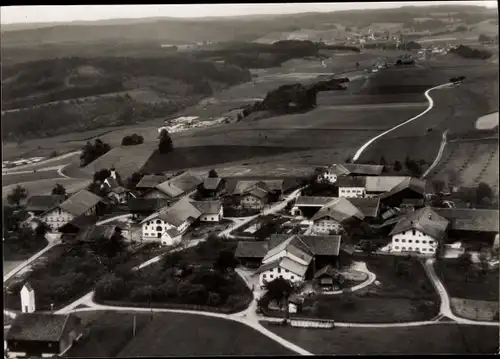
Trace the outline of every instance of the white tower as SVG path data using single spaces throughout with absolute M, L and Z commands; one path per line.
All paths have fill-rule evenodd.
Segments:
M 22 288 L 20 293 L 21 297 L 21 308 L 23 313 L 33 313 L 35 310 L 35 292 L 28 282 L 26 282 L 26 283 Z

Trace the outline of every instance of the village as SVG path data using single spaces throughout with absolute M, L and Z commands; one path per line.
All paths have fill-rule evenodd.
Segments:
M 113 168 L 98 172 L 103 181 L 96 180 L 90 187 L 71 194 L 64 193 L 29 197 L 25 209 L 30 214 L 26 221 L 32 228 L 43 227 L 52 244 L 60 243 L 77 248 L 79 244 L 103 241 L 111 242 L 119 238 L 132 248 L 147 245 L 156 246 L 160 251 L 158 256 L 137 267 L 141 268 L 169 256 L 173 251 L 202 246 L 222 248 L 216 256 L 226 270 L 236 272 L 251 290 L 256 312 L 252 315 L 289 319 L 306 317 L 334 322 L 330 310 L 321 302 L 322 311 L 304 309 L 305 302 L 378 284 L 373 275 L 366 267 L 353 265 L 353 258 L 376 258 L 381 261 L 434 260 L 438 258 L 467 258 L 473 264 L 498 269 L 498 210 L 468 208 L 454 203 L 448 191 L 426 193 L 426 181 L 417 177 L 388 175 L 384 166 L 345 163 L 317 168 L 305 177 L 219 177 L 215 169 L 203 174 L 185 171 L 168 176 L 157 174 L 142 175 L 131 189 Z M 34 349 L 28 333 L 41 332 L 40 323 L 53 323 L 64 336 L 46 341 L 60 341 L 54 350 L 49 343 L 42 351 L 55 354 L 65 353 L 83 334 L 82 324 L 72 314 L 53 311 L 54 307 L 40 311 L 36 304 L 35 293 L 27 278 L 14 281 L 19 291 L 14 294 L 22 313 L 18 314 L 4 343 L 9 356 L 19 356 Z M 196 268 L 205 264 L 191 262 L 184 265 Z M 232 243 L 230 248 L 216 241 Z

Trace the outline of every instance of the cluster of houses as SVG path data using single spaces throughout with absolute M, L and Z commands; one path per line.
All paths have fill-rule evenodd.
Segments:
M 338 197 L 298 196 L 289 213 L 307 227 L 300 234 L 274 235 L 266 241 L 239 241 L 235 255 L 244 265 L 257 267 L 260 286 L 279 277 L 295 282 L 302 282 L 308 280 L 319 280 L 319 286 L 330 285 L 333 277 L 339 273 L 333 269 L 338 267 L 340 256 L 344 253 L 351 254 L 357 246 L 345 241 L 345 235 L 353 228 L 369 227 L 371 239 L 383 243 L 388 253 L 424 256 L 435 256 L 441 243 L 444 247 L 455 247 L 458 240 L 473 241 L 477 239 L 491 243 L 498 248 L 498 210 L 486 210 L 445 208 L 434 208 L 426 206 L 425 181 L 416 178 L 397 176 L 382 176 L 382 166 L 344 164 L 327 167 L 318 176 L 318 181 L 325 181 L 338 187 Z

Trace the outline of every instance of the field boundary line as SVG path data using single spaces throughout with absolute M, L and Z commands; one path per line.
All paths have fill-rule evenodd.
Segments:
M 421 178 L 424 179 L 435 167 L 440 161 L 446 145 L 447 143 L 447 135 L 448 129 L 447 129 L 443 132 L 442 137 L 442 141 L 436 157 L 434 161 L 424 173 Z

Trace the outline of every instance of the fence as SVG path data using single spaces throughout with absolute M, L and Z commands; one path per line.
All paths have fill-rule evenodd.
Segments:
M 325 321 L 305 320 L 291 320 L 289 324 L 293 327 L 304 328 L 315 328 L 326 329 L 330 329 L 334 328 L 334 321 Z

